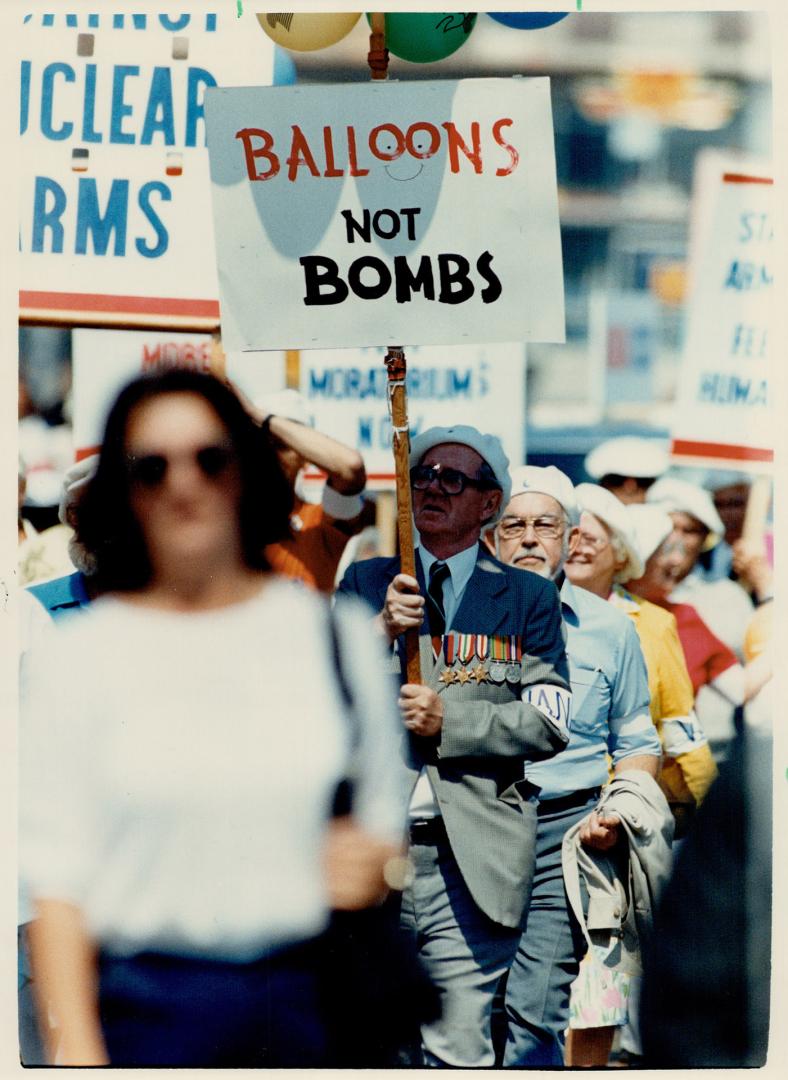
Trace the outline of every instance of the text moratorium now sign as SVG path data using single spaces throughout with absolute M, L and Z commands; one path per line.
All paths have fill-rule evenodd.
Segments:
M 773 183 L 769 176 L 728 172 L 719 177 L 709 197 L 714 199 L 714 209 L 699 247 L 673 432 L 672 453 L 677 458 L 757 470 L 766 467 L 773 460 L 772 397 L 769 345 L 772 316 L 774 257 Z
M 267 88 L 211 88 L 205 96 L 224 345 L 230 349 L 322 348 L 399 344 L 434 344 L 564 340 L 563 283 L 549 80 L 520 78 Z

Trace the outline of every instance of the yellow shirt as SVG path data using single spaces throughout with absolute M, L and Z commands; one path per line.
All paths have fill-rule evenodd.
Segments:
M 608 599 L 633 619 L 647 666 L 652 718 L 663 745 L 663 758 L 660 785 L 669 803 L 694 803 L 699 805 L 718 772 L 708 743 L 700 728 L 694 713 L 694 693 L 678 635 L 675 617 L 663 609 L 630 593 L 617 584 Z

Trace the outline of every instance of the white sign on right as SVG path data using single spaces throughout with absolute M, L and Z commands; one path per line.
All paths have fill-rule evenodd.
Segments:
M 769 345 L 772 309 L 774 234 L 773 207 L 773 183 L 770 177 L 727 172 L 720 176 L 717 188 L 708 193 L 717 203 L 697 254 L 682 370 L 673 435 L 672 454 L 677 459 L 762 471 L 773 461 L 772 408 Z

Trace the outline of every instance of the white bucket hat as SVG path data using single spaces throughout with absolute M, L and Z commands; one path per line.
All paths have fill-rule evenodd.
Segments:
M 670 534 L 673 528 L 673 523 L 668 513 L 662 507 L 644 503 L 628 505 L 625 509 L 630 520 L 637 547 L 644 565 Z
M 571 525 L 576 525 L 579 520 L 579 511 L 574 486 L 567 475 L 553 465 L 545 467 L 524 465 L 510 470 L 511 482 L 511 498 L 531 492 L 545 494 L 553 498 L 561 505 Z
M 724 525 L 715 507 L 710 493 L 703 488 L 678 477 L 662 477 L 646 493 L 646 503 L 657 505 L 668 513 L 675 512 L 685 513 L 697 519 L 708 531 L 703 550 L 709 550 L 715 546 L 724 534 Z
M 622 582 L 640 577 L 644 569 L 644 561 L 638 548 L 632 523 L 628 515 L 626 506 L 614 495 L 609 491 L 596 484 L 583 483 L 575 486 L 575 493 L 580 510 L 589 512 L 600 520 L 614 535 L 625 551 L 627 562 L 616 574 L 614 580 Z
M 584 467 L 589 476 L 596 480 L 610 474 L 641 479 L 655 478 L 661 476 L 669 466 L 667 444 L 663 441 L 634 436 L 620 436 L 605 441 L 594 448 L 585 458 Z

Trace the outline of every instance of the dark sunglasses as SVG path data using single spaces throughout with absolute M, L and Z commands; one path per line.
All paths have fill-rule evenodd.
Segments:
M 128 454 L 126 458 L 127 473 L 131 482 L 147 488 L 156 488 L 163 483 L 171 460 L 166 455 L 153 453 L 139 456 Z M 229 444 L 216 444 L 201 447 L 194 452 L 194 460 L 204 477 L 211 480 L 221 477 L 237 459 L 234 448 Z
M 457 469 L 436 464 L 432 466 L 418 465 L 410 470 L 410 480 L 412 488 L 420 491 L 428 489 L 433 481 L 437 481 L 438 487 L 443 494 L 450 496 L 460 495 L 468 486 L 483 489 L 490 487 L 490 482 L 471 477 Z

